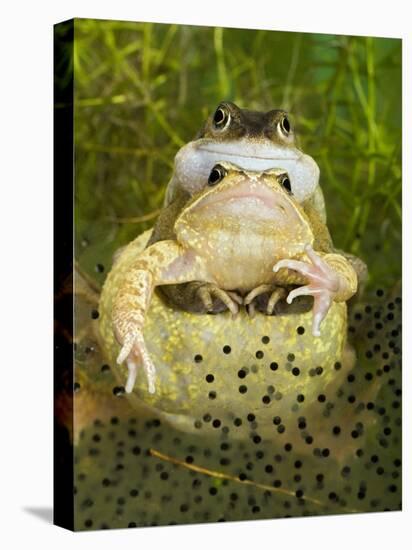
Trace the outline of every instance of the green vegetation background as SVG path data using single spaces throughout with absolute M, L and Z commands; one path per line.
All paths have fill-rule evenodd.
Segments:
M 102 282 L 110 266 L 112 252 L 152 225 L 163 200 L 165 189 L 173 169 L 173 160 L 178 148 L 193 138 L 203 121 L 221 100 L 230 100 L 245 108 L 263 110 L 283 108 L 291 112 L 300 147 L 319 163 L 328 214 L 328 223 L 336 246 L 361 256 L 369 265 L 371 287 L 392 285 L 401 275 L 401 40 L 342 36 L 93 20 L 76 20 L 73 64 L 75 80 L 76 255 L 82 267 Z M 95 271 L 96 264 L 104 264 L 105 272 Z

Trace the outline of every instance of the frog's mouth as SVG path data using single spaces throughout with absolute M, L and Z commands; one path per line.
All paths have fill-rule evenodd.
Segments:
M 291 200 L 281 191 L 274 190 L 264 183 L 251 182 L 243 182 L 235 186 L 231 186 L 226 189 L 220 189 L 206 195 L 193 205 L 192 211 L 203 217 L 229 217 L 233 219 L 238 219 L 239 223 L 254 220 L 260 222 L 267 221 L 276 222 L 277 227 L 300 221 L 299 213 Z

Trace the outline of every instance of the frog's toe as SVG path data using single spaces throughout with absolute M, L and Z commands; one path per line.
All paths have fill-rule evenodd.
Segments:
M 123 363 L 125 361 L 132 351 L 137 335 L 133 332 L 129 332 L 124 339 L 122 347 L 119 353 L 116 361 L 119 365 Z
M 253 319 L 256 313 L 255 301 L 254 303 L 253 301 L 246 305 L 246 309 L 249 317 Z
M 207 312 L 215 312 L 216 308 L 215 300 L 218 300 L 225 305 L 228 310 L 232 312 L 232 316 L 236 316 L 239 311 L 239 306 L 242 302 L 242 298 L 234 292 L 230 291 L 227 292 L 212 284 L 205 284 L 200 287 L 197 292 Z
M 243 297 L 238 294 L 234 291 L 226 291 L 227 293 L 237 304 L 242 305 L 243 305 Z
M 321 256 L 316 253 L 310 245 L 306 245 L 305 250 L 306 254 L 310 261 L 309 262 L 291 259 L 284 259 L 277 262 L 273 268 L 273 271 L 276 272 L 283 268 L 289 269 L 298 272 L 307 279 L 309 286 L 304 288 L 326 289 L 332 292 L 336 292 L 339 287 L 339 278 L 336 273 Z M 299 294 L 303 294 L 301 291 Z
M 290 292 L 287 297 L 287 303 L 291 304 L 293 300 L 299 296 L 313 296 L 314 300 L 313 307 L 313 311 L 312 332 L 314 336 L 320 336 L 320 325 L 326 316 L 333 301 L 334 293 L 327 289 L 318 286 L 314 284 L 309 284 L 311 285 L 302 286 L 295 289 Z
M 314 336 L 320 336 L 320 325 L 326 316 L 329 310 L 333 300 L 333 295 L 329 291 L 325 291 L 318 294 L 314 297 L 313 313 L 312 328 L 312 332 Z
M 285 288 L 279 287 L 277 287 L 271 294 L 266 308 L 266 312 L 268 315 L 272 315 L 276 306 L 278 302 L 287 296 L 287 292 Z
M 198 295 L 201 300 L 206 311 L 211 312 L 214 310 L 214 306 L 212 292 L 210 285 L 203 285 L 197 290 Z
M 137 369 L 138 365 L 135 360 L 129 359 L 127 359 L 126 364 L 127 362 L 128 372 L 128 376 L 125 388 L 126 393 L 130 393 L 133 391 L 136 380 L 137 373 Z
M 131 332 L 125 337 L 123 346 L 117 358 L 117 362 L 119 365 L 126 360 L 128 368 L 128 376 L 125 388 L 125 392 L 130 393 L 133 391 L 136 379 L 138 365 L 140 364 L 143 368 L 146 374 L 149 393 L 155 393 L 155 378 L 156 370 L 148 351 L 141 331 L 137 331 L 135 332 Z
M 272 284 L 262 284 L 257 287 L 248 293 L 244 299 L 244 303 L 248 308 L 248 312 L 251 317 L 253 317 L 256 310 L 261 311 L 269 315 L 273 314 L 276 304 L 287 295 L 287 291 L 285 289 Z
M 273 290 L 274 286 L 275 285 L 267 284 L 262 284 L 253 289 L 245 296 L 244 301 L 244 305 L 250 305 L 257 297 L 261 295 L 269 292 Z
M 293 300 L 299 296 L 313 296 L 314 300 L 313 309 L 313 320 L 312 331 L 314 336 L 320 336 L 320 325 L 326 315 L 339 288 L 339 276 L 327 263 L 321 256 L 316 253 L 310 245 L 306 245 L 305 251 L 311 263 L 290 259 L 281 260 L 272 268 L 275 272 L 282 268 L 287 268 L 298 272 L 306 278 L 308 284 L 294 289 L 288 294 L 287 303 L 291 304 Z

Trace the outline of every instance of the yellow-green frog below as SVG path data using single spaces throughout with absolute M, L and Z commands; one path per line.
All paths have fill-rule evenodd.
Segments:
M 172 422 L 188 429 L 211 415 L 213 408 L 218 417 L 257 413 L 261 408 L 268 409 L 281 399 L 284 407 L 300 393 L 316 396 L 321 388 L 336 383 L 335 362 L 343 361 L 346 347 L 346 302 L 357 290 L 357 275 L 350 262 L 334 250 L 327 228 L 313 208 L 304 209 L 295 199 L 288 175 L 284 170 L 272 169 L 259 173 L 248 171 L 222 161 L 211 170 L 207 187 L 192 196 L 182 193 L 180 208 L 174 214 L 173 232 L 169 238 L 150 243 L 150 232 L 141 236 L 122 250 L 107 278 L 100 301 L 100 328 L 106 353 L 112 362 L 126 363 L 128 370 L 126 389 L 132 402 L 135 398 L 160 412 Z M 168 306 L 154 290 L 161 285 L 178 285 L 189 281 L 202 281 L 220 288 L 229 311 L 216 315 L 197 314 Z M 269 305 L 273 308 L 286 294 L 288 303 L 309 298 L 312 309 L 297 308 L 274 315 L 252 315 L 254 302 L 269 290 Z M 324 373 L 317 381 L 308 373 L 321 366 Z M 126 376 L 124 366 L 117 371 L 120 379 Z M 250 383 L 238 385 L 247 376 Z
M 174 236 L 174 215 L 181 208 L 182 202 L 193 196 L 201 190 L 207 188 L 210 171 L 217 162 L 227 161 L 249 171 L 260 172 L 274 168 L 287 171 L 294 198 L 306 211 L 310 210 L 315 212 L 320 221 L 326 224 L 326 209 L 322 190 L 319 184 L 319 168 L 314 159 L 299 148 L 296 133 L 289 114 L 284 109 L 274 109 L 267 111 L 258 111 L 241 108 L 231 102 L 224 101 L 219 104 L 214 112 L 207 119 L 194 139 L 182 147 L 175 156 L 173 175 L 167 187 L 165 201 L 165 208 L 148 244 Z M 219 313 L 227 309 L 228 304 L 219 288 L 214 285 L 205 285 L 198 281 L 184 284 L 163 286 L 161 293 L 169 305 L 190 311 Z M 361 289 L 367 277 L 367 269 L 361 260 L 342 251 L 338 251 L 350 261 L 358 274 Z M 262 295 L 255 305 L 258 310 L 270 312 L 274 301 L 267 303 L 267 296 Z

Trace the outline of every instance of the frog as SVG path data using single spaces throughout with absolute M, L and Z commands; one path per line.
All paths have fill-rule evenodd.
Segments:
M 299 297 L 312 297 L 312 338 L 327 338 L 327 334 L 321 335 L 321 326 L 333 304 L 343 304 L 356 293 L 358 281 L 357 273 L 348 259 L 335 251 L 328 229 L 314 208 L 305 210 L 296 198 L 288 173 L 282 168 L 271 168 L 258 172 L 248 170 L 226 161 L 220 161 L 210 171 L 207 187 L 200 189 L 192 195 L 182 190 L 170 238 L 154 242 L 130 260 L 129 244 L 122 252 L 106 281 L 102 295 L 102 306 L 110 317 L 113 331 L 120 348 L 117 358 L 117 364 L 126 363 L 128 371 L 125 393 L 133 393 L 139 366 L 146 374 L 149 394 L 155 393 L 156 368 L 147 347 L 143 333 L 145 321 L 156 287 L 198 281 L 214 285 L 223 291 L 231 316 L 236 318 L 241 307 L 252 304 L 262 292 L 272 291 L 270 301 L 275 303 L 287 291 L 286 302 L 290 304 Z M 122 264 L 122 256 L 129 259 L 127 264 Z M 106 296 L 110 296 L 111 303 L 108 309 Z
M 273 109 L 268 112 L 244 109 L 229 101 L 222 101 L 204 123 L 194 139 L 179 149 L 174 160 L 174 172 L 166 190 L 164 206 L 167 206 L 175 200 L 177 194 L 182 190 L 192 195 L 206 186 L 211 169 L 219 160 L 232 162 L 243 168 L 259 172 L 271 168 L 282 168 L 287 171 L 294 190 L 296 200 L 300 202 L 311 200 L 321 219 L 326 223 L 326 213 L 324 197 L 319 182 L 319 167 L 314 159 L 300 150 L 297 145 L 296 133 L 289 113 L 283 109 Z
M 185 145 L 177 152 L 174 163 L 174 173 L 167 187 L 164 206 L 149 243 L 166 238 L 174 230 L 167 220 L 173 217 L 173 213 L 180 208 L 182 196 L 187 195 L 191 196 L 206 186 L 210 170 L 217 161 L 226 160 L 246 169 L 257 171 L 277 167 L 287 170 L 295 198 L 305 209 L 314 211 L 323 223 L 328 223 L 324 197 L 319 182 L 319 168 L 315 160 L 298 148 L 296 133 L 289 113 L 282 109 L 273 109 L 267 112 L 242 109 L 232 102 L 222 101 L 208 118 L 194 139 Z M 219 314 L 227 309 L 234 309 L 224 291 L 215 285 L 197 281 L 184 284 L 163 286 L 159 291 L 168 304 L 188 311 Z M 251 314 L 256 310 L 270 315 L 274 313 L 276 301 L 267 294 L 261 294 L 260 299 L 250 306 Z M 363 289 L 368 276 L 365 264 L 359 258 L 339 249 L 353 265 L 359 276 L 360 289 Z M 232 294 L 231 298 L 237 300 L 236 296 Z

